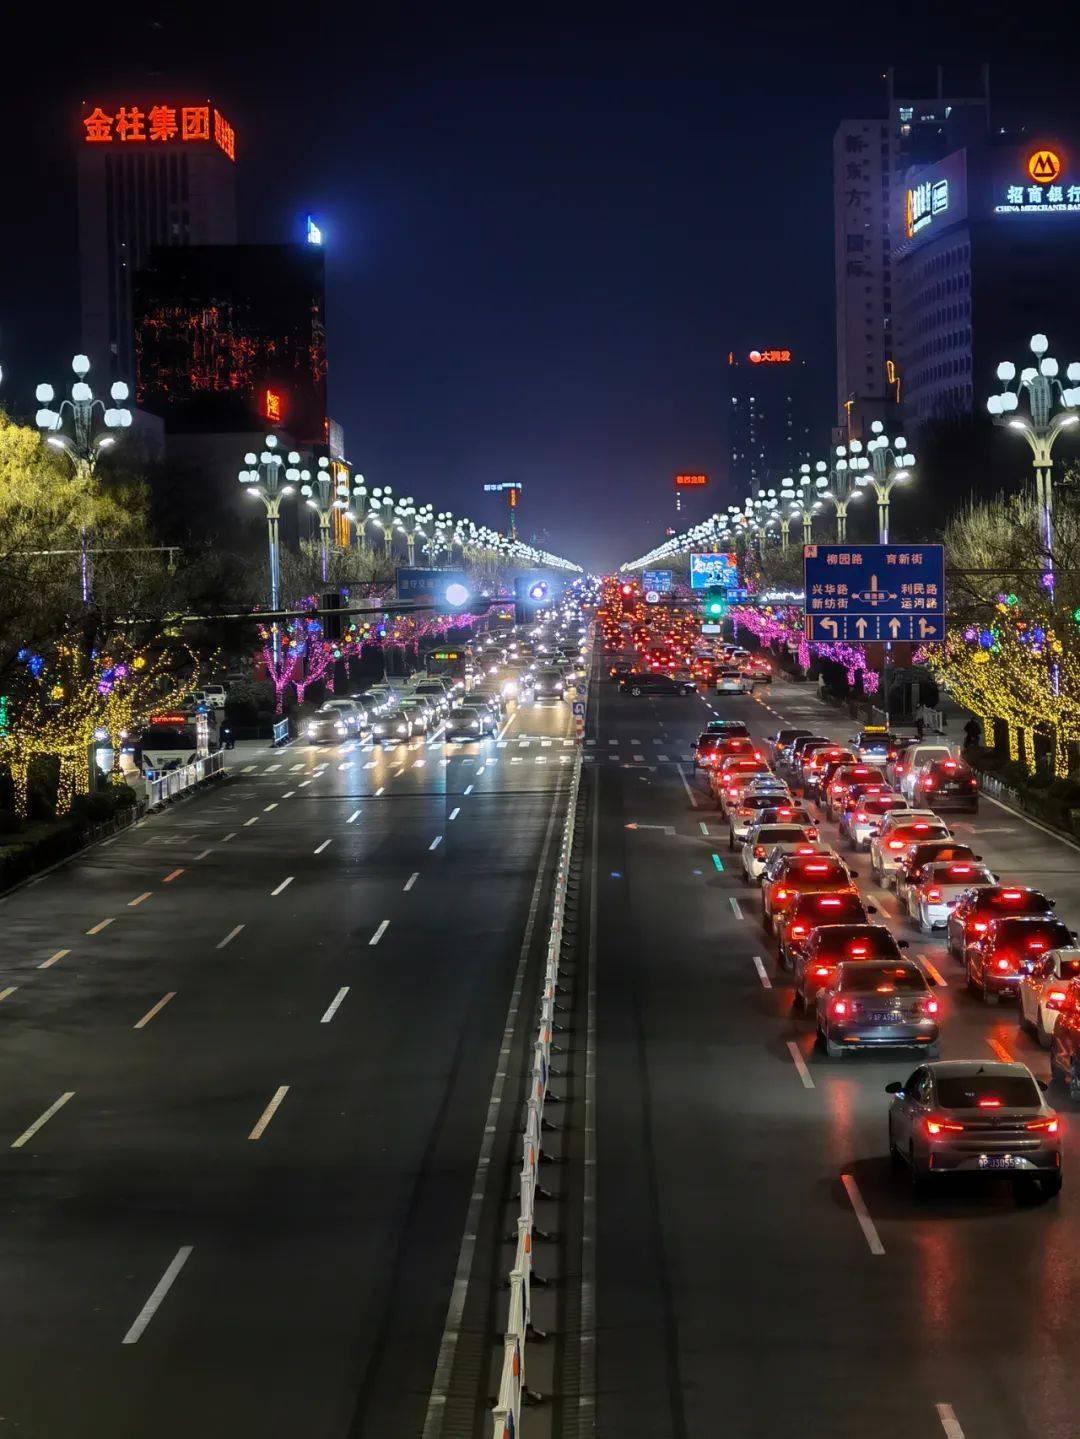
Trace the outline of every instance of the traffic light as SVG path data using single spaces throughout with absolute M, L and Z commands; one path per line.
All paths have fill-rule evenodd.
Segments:
M 633 586 L 629 583 L 624 583 L 621 587 L 621 593 L 623 597 L 630 597 L 633 592 Z
M 702 597 L 702 612 L 704 617 L 711 621 L 719 620 L 727 616 L 729 608 L 729 603 L 727 593 L 718 587 L 706 591 Z

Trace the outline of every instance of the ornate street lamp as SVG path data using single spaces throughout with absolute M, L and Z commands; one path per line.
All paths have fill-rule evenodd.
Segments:
M 867 481 L 877 495 L 879 543 L 889 543 L 889 518 L 891 493 L 895 487 L 911 478 L 915 460 L 914 454 L 907 449 L 907 441 L 902 435 L 892 440 L 885 434 L 883 422 L 876 420 L 871 425 L 873 438 L 867 443 L 867 450 L 872 467 L 865 480 L 857 480 L 859 484 Z M 852 448 L 858 442 L 852 440 Z
M 307 505 L 315 511 L 319 525 L 321 575 L 324 585 L 329 581 L 329 554 L 332 522 L 335 512 L 342 511 L 349 515 L 347 495 L 348 491 L 347 479 L 335 483 L 329 459 L 321 455 L 314 478 L 307 469 L 299 470 L 291 468 L 286 473 L 286 478 L 292 482 L 300 481 L 300 492 L 305 498 Z
M 850 503 L 861 498 L 868 478 L 862 473 L 870 469 L 871 461 L 863 451 L 862 441 L 854 438 L 848 446 L 837 445 L 827 486 L 821 489 L 821 497 L 834 505 L 836 514 L 836 542 L 841 545 L 847 541 L 847 511 Z M 818 462 L 818 470 L 823 468 L 822 462 Z
M 1016 367 L 1010 360 L 999 364 L 996 372 L 1005 389 L 987 399 L 987 408 L 995 424 L 1019 432 L 1026 439 L 1031 450 L 1041 517 L 1041 535 L 1052 583 L 1053 563 L 1052 456 L 1054 443 L 1064 430 L 1075 425 L 1080 418 L 1075 407 L 1080 406 L 1080 363 L 1074 361 L 1068 365 L 1066 374 L 1071 386 L 1062 386 L 1057 360 L 1047 354 L 1048 342 L 1046 335 L 1036 334 L 1030 339 L 1030 347 L 1038 363 L 1024 368 L 1016 379 Z M 1020 409 L 1021 392 L 1026 392 L 1027 414 Z
M 248 452 L 244 458 L 245 468 L 238 471 L 238 478 L 248 494 L 256 496 L 263 501 L 267 519 L 270 572 L 270 608 L 276 612 L 280 607 L 280 546 L 279 525 L 281 500 L 294 492 L 293 477 L 299 478 L 300 453 L 293 451 L 288 454 L 288 472 L 278 449 L 278 437 L 272 434 L 266 437 L 262 453 Z M 272 645 L 275 664 L 280 661 L 280 633 L 276 619 L 272 624 Z

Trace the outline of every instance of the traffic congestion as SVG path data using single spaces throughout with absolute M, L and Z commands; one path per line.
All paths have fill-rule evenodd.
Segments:
M 772 727 L 765 663 L 722 635 L 705 637 L 693 607 L 646 606 L 634 586 L 607 583 L 598 614 L 606 672 L 623 694 L 693 704 L 701 726 L 690 744 L 687 793 L 709 836 L 721 836 L 733 863 L 717 865 L 722 900 L 742 915 L 754 894 L 769 987 L 791 994 L 788 1015 L 807 1061 L 844 1067 L 872 1064 L 881 1071 L 880 1135 L 900 1179 L 920 1198 L 942 1192 L 949 1178 L 975 1185 L 1004 1180 L 1025 1203 L 1050 1199 L 1062 1189 L 1063 1135 L 1069 1109 L 1080 1097 L 1080 946 L 1052 894 L 1014 874 L 977 832 L 980 792 L 970 768 L 946 739 L 899 735 L 883 725 L 852 726 L 820 705 L 820 719 Z M 982 1007 L 993 1014 L 978 1045 L 972 1045 L 970 1017 Z

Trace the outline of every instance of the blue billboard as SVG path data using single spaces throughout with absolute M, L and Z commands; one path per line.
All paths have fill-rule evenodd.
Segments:
M 939 642 L 945 638 L 945 595 L 943 546 L 939 544 L 880 545 L 809 545 L 804 547 L 805 609 L 805 633 L 808 640 L 823 642 L 911 641 L 917 644 Z
M 719 586 L 727 588 L 733 587 L 737 584 L 738 576 L 736 554 L 728 552 L 692 552 L 690 556 L 690 584 L 693 591 Z

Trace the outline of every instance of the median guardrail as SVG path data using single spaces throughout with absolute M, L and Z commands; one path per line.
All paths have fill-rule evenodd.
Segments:
M 492 1415 L 492 1439 L 519 1439 L 521 1407 L 526 1394 L 526 1353 L 531 1324 L 531 1292 L 535 1206 L 541 1157 L 544 1108 L 548 1092 L 557 989 L 578 797 L 583 762 L 580 750 L 574 753 L 568 804 L 556 866 L 553 910 L 548 940 L 538 1028 L 532 1045 L 530 1081 L 521 1154 L 519 1207 L 514 1265 L 509 1274 L 510 1301 L 497 1399 Z
M 290 738 L 290 720 L 286 717 L 274 722 L 272 732 L 272 747 L 279 747 L 288 743 Z
M 146 779 L 146 801 L 148 810 L 156 809 L 183 793 L 224 772 L 224 753 L 219 750 L 192 763 L 166 772 L 154 779 Z

